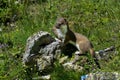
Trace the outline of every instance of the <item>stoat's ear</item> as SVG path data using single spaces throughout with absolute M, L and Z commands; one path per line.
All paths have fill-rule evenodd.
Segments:
M 64 17 L 64 21 L 67 22 L 67 21 Z
M 68 24 L 68 22 L 64 17 L 64 20 L 65 24 Z

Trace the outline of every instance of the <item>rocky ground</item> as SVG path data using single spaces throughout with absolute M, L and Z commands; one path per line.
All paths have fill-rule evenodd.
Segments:
M 70 70 L 69 69 L 76 71 L 80 71 L 84 69 L 84 67 L 80 64 L 89 63 L 85 57 L 83 57 L 83 59 L 76 62 L 76 64 L 72 64 L 71 61 L 72 63 L 72 58 L 74 58 L 74 55 L 71 56 L 71 58 L 67 55 L 62 56 L 62 53 L 63 49 L 61 44 L 64 44 L 59 40 L 57 39 L 52 37 L 50 34 L 50 33 L 44 31 L 40 31 L 36 33 L 31 36 L 27 39 L 26 48 L 25 52 L 23 56 L 23 63 L 27 66 L 33 68 L 35 68 L 30 66 L 34 66 L 37 67 L 37 70 L 41 76 L 42 79 L 42 76 L 46 76 L 47 74 L 47 77 L 43 77 L 43 78 L 47 78 L 51 76 L 50 75 L 52 72 L 54 68 L 54 64 L 58 59 L 59 63 L 60 64 L 64 67 L 64 69 Z M 99 60 L 106 60 L 110 58 L 111 56 L 115 55 L 115 47 L 113 46 L 110 47 L 103 50 L 96 51 L 96 55 Z M 85 80 L 96 80 L 101 79 L 99 80 L 108 79 L 106 78 L 111 79 L 113 78 L 109 77 L 110 73 L 98 72 L 99 73 L 91 73 L 87 75 L 86 76 L 88 77 L 84 77 L 87 79 Z M 119 75 L 113 74 L 114 75 L 113 79 L 117 79 Z M 67 51 L 68 47 L 70 50 L 70 45 L 65 47 L 67 48 L 65 49 L 63 50 L 66 51 Z M 93 63 L 94 67 L 93 70 L 95 69 L 95 65 Z M 84 76 L 82 77 L 80 77 L 84 80 L 83 78 Z M 98 76 L 99 74 L 101 75 L 99 76 Z M 104 74 L 100 74 L 102 73 Z M 112 73 L 111 74 L 112 76 Z M 109 76 L 106 76 L 107 75 Z M 95 79 L 94 78 L 95 76 Z

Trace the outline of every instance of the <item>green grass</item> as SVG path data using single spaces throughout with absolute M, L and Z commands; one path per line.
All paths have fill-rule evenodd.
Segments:
M 67 0 L 54 0 L 56 1 L 48 0 L 41 0 L 37 2 L 39 3 L 28 3 L 28 1 L 24 2 L 24 4 L 17 5 L 13 5 L 11 1 L 12 7 L 10 4 L 5 8 L 0 8 L 3 11 L 0 13 L 0 17 L 3 24 L 6 17 L 6 14 L 9 18 L 12 14 L 17 12 L 19 19 L 15 22 L 16 26 L 16 27 L 12 28 L 1 24 L 0 28 L 2 28 L 3 32 L 0 32 L 0 42 L 5 43 L 11 42 L 12 43 L 11 47 L 9 47 L 1 51 L 0 49 L 0 63 L 1 61 L 0 68 L 0 80 L 12 80 L 18 78 L 21 80 L 25 79 L 29 80 L 30 78 L 30 74 L 29 69 L 27 73 L 26 71 L 26 67 L 25 69 L 22 64 L 21 57 L 25 50 L 26 41 L 29 36 L 36 32 L 41 30 L 50 32 L 53 36 L 53 34 L 51 30 L 54 24 L 56 19 L 59 17 L 65 17 L 69 22 L 70 27 L 73 31 L 84 34 L 86 36 L 91 40 L 94 46 L 95 50 L 98 50 L 103 49 L 112 45 L 119 46 L 120 44 L 120 14 L 119 16 L 120 10 L 120 1 L 118 0 Z M 90 66 L 85 65 L 86 69 L 80 72 L 62 70 L 64 69 L 58 64 L 55 64 L 55 69 L 52 74 L 52 80 L 79 80 L 80 76 L 88 73 L 91 71 L 87 71 Z M 119 53 L 108 62 L 101 61 L 101 64 L 105 64 L 104 65 L 101 70 L 104 71 L 115 71 L 120 72 L 120 67 L 119 69 L 120 63 L 120 47 L 115 50 Z M 36 76 L 38 74 L 33 72 L 32 76 Z

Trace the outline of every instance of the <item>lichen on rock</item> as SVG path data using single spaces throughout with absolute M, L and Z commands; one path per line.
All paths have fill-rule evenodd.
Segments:
M 28 66 L 32 65 L 36 65 L 38 67 L 38 71 L 41 73 L 44 73 L 42 72 L 47 73 L 48 71 L 48 74 L 53 67 L 54 60 L 55 61 L 58 57 L 59 56 L 60 58 L 61 52 L 61 48 L 60 41 L 53 38 L 49 33 L 44 31 L 40 31 L 40 32 L 34 34 L 27 39 L 26 48 L 25 53 L 23 55 L 23 63 Z
M 34 61 L 35 56 L 39 55 L 43 55 L 39 53 L 39 52 L 41 48 L 42 47 L 49 44 L 54 41 L 56 40 L 51 36 L 50 35 L 48 32 L 39 31 L 41 32 L 38 32 L 29 37 L 27 40 L 25 52 L 23 55 L 23 62 L 26 64 L 31 64 L 31 60 L 33 63 Z

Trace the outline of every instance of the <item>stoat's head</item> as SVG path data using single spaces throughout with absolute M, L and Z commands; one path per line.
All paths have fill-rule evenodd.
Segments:
M 58 38 L 62 40 L 65 39 L 65 36 L 68 31 L 68 29 L 69 29 L 67 20 L 64 18 L 58 18 L 55 25 L 56 30 Z

